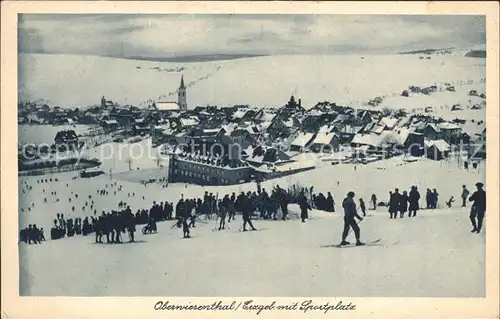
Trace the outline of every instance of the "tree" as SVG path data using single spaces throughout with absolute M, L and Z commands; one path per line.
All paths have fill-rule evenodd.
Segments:
M 381 111 L 381 112 L 384 117 L 389 116 L 391 116 L 392 115 L 394 111 L 392 109 L 388 108 L 383 108 Z
M 132 162 L 133 162 L 131 158 L 129 158 L 125 161 L 127 162 L 129 167 L 129 171 L 133 170 L 132 169 Z

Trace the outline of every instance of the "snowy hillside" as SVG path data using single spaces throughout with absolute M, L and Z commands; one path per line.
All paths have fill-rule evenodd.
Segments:
M 39 245 L 21 245 L 21 295 L 108 296 L 144 296 L 148 295 L 189 296 L 312 296 L 429 297 L 484 297 L 484 286 L 485 240 L 484 234 L 469 234 L 468 212 L 463 209 L 441 210 L 430 213 L 424 212 L 416 218 L 391 220 L 385 215 L 369 216 L 360 224 L 362 239 L 366 241 L 381 238 L 380 246 L 341 249 L 321 246 L 339 243 L 341 237 L 342 218 L 313 212 L 310 220 L 304 224 L 297 221 L 278 222 L 266 221 L 253 221 L 260 231 L 243 233 L 238 231 L 241 221 L 240 217 L 229 224 L 230 229 L 217 232 L 211 231 L 215 222 L 199 223 L 192 231 L 193 239 L 181 240 L 181 230 L 171 227 L 172 222 L 158 223 L 159 233 L 154 235 L 138 235 L 139 243 L 116 245 L 95 245 L 93 236 L 72 238 L 48 242 Z M 45 272 L 56 265 L 57 271 Z
M 19 90 L 21 99 L 30 100 L 47 99 L 51 104 L 70 107 L 98 104 L 102 95 L 121 104 L 132 104 L 139 105 L 149 99 L 157 99 L 161 96 L 168 100 L 176 100 L 175 93 L 183 73 L 189 89 L 187 94 L 189 107 L 206 104 L 223 106 L 243 104 L 278 107 L 286 103 L 292 93 L 301 98 L 306 109 L 319 101 L 328 101 L 357 106 L 377 96 L 399 94 L 410 85 L 423 86 L 446 82 L 455 83 L 472 79 L 477 82 L 472 88 L 484 93 L 484 84 L 479 84 L 479 80 L 485 76 L 484 60 L 466 58 L 462 55 L 444 55 L 422 60 L 413 55 L 372 55 L 363 57 L 354 55 L 326 55 L 268 56 L 233 60 L 189 63 L 175 63 L 140 61 L 88 56 L 29 54 L 19 54 Z M 425 108 L 435 97 L 422 100 L 412 98 L 390 100 L 387 105 L 399 108 Z M 180 72 L 166 72 L 179 67 L 186 68 Z
M 398 158 L 358 166 L 355 171 L 352 165 L 325 166 L 308 172 L 265 182 L 261 186 L 269 190 L 275 183 L 287 188 L 292 183 L 315 187 L 315 192 L 332 192 L 337 206 L 348 190 L 354 190 L 357 198 L 368 199 L 374 192 L 381 202 L 387 200 L 388 191 L 398 187 L 403 190 L 417 184 L 422 194 L 428 188 L 436 188 L 440 194 L 438 211 L 421 211 L 415 219 L 389 220 L 385 208 L 367 212 L 371 215 L 361 225 L 363 241 L 381 238 L 383 246 L 339 249 L 319 247 L 340 242 L 342 220 L 339 215 L 316 211 L 310 213 L 311 218 L 305 225 L 294 219 L 286 222 L 258 221 L 253 222 L 263 231 L 244 233 L 237 232 L 242 222 L 240 218 L 230 224 L 231 230 L 212 232 L 213 224 L 200 223 L 192 231 L 193 239 L 183 240 L 179 229 L 170 227 L 172 222 L 159 223 L 158 235 L 138 235 L 139 244 L 93 245 L 94 237 L 79 237 L 45 242 L 41 245 L 20 245 L 21 271 L 21 295 L 181 295 L 204 296 L 252 295 L 315 296 L 333 295 L 354 296 L 399 296 L 470 297 L 484 295 L 484 283 L 478 279 L 484 277 L 484 234 L 471 234 L 467 209 L 458 208 L 461 185 L 465 184 L 472 190 L 476 181 L 485 181 L 484 166 L 474 173 L 459 169 L 456 162 L 422 160 L 410 163 Z M 153 201 L 177 201 L 182 194 L 191 197 L 202 196 L 205 191 L 222 194 L 256 189 L 254 182 L 235 186 L 205 187 L 195 185 L 171 184 L 166 189 L 155 183 L 145 186 L 122 179 L 113 181 L 123 185 L 123 190 L 115 195 L 109 184 L 109 176 L 72 180 L 75 173 L 53 174 L 60 182 L 37 184 L 38 177 L 20 177 L 20 186 L 26 181 L 33 188 L 20 197 L 20 227 L 32 223 L 44 228 L 47 237 L 55 215 L 61 213 L 70 218 L 91 216 L 92 211 L 82 209 L 90 194 L 97 211 L 116 209 L 119 201 L 126 201 L 133 211 L 150 207 Z M 55 258 L 61 262 L 57 272 L 45 273 L 46 268 L 55 266 Z M 451 210 L 444 205 L 451 195 L 457 200 Z M 109 196 L 98 196 L 96 189 L 107 188 Z M 80 198 L 67 202 L 72 193 L 78 193 Z M 36 206 L 27 211 L 32 202 Z M 297 212 L 295 204 L 290 210 Z M 134 191 L 135 197 L 127 197 Z M 56 190 L 57 196 L 49 195 Z

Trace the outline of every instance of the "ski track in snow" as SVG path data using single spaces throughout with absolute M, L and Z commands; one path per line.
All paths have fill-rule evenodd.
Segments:
M 269 230 L 234 234 L 241 225 L 241 218 L 228 224 L 232 229 L 212 232 L 215 222 L 199 223 L 192 231 L 193 239 L 181 240 L 181 230 L 171 227 L 174 221 L 158 223 L 159 234 L 145 236 L 137 232 L 136 236 L 140 243 L 116 245 L 96 245 L 92 235 L 45 242 L 40 246 L 20 244 L 21 295 L 114 296 L 153 295 L 196 296 L 335 296 L 479 297 L 484 294 L 484 279 L 485 243 L 484 234 L 471 234 L 467 208 L 442 208 L 450 196 L 455 196 L 458 205 L 461 185 L 466 184 L 471 191 L 475 182 L 485 180 L 482 165 L 479 172 L 464 172 L 456 164 L 426 160 L 401 165 L 401 157 L 359 166 L 355 172 L 350 165 L 327 166 L 307 172 L 262 183 L 262 188 L 271 189 L 274 183 L 286 187 L 291 183 L 299 183 L 305 186 L 314 185 L 314 192 L 331 191 L 337 204 L 337 213 L 333 214 L 312 210 L 308 223 L 254 220 L 255 227 Z M 109 176 L 71 180 L 76 173 L 55 174 L 59 182 L 36 184 L 37 177 L 22 177 L 19 182 L 27 181 L 33 188 L 20 198 L 20 209 L 35 202 L 35 210 L 20 212 L 20 226 L 34 223 L 44 228 L 47 237 L 56 213 L 63 213 L 68 217 L 86 217 L 93 213 L 80 210 L 91 194 L 98 212 L 116 208 L 120 200 L 126 201 L 134 212 L 140 208 L 149 208 L 153 201 L 177 201 L 181 194 L 191 197 L 202 196 L 205 190 L 219 194 L 255 190 L 255 184 L 251 183 L 234 186 L 206 187 L 171 183 L 165 190 L 158 183 L 144 186 L 131 182 L 117 180 L 118 185 L 123 184 L 123 190 L 115 196 L 108 185 L 109 197 L 97 196 L 96 190 L 110 183 Z M 367 241 L 382 238 L 381 244 L 399 243 L 395 245 L 346 249 L 322 249 L 320 245 L 339 244 L 343 223 L 338 214 L 338 204 L 349 190 L 355 190 L 357 199 L 368 198 L 374 192 L 382 201 L 393 188 L 407 189 L 415 183 L 423 196 L 426 188 L 437 188 L 440 195 L 441 210 L 419 212 L 418 218 L 390 220 L 385 208 L 367 212 L 370 216 L 361 223 L 362 240 Z M 79 199 L 68 203 L 67 198 L 71 191 L 79 193 Z M 61 202 L 49 201 L 52 190 L 56 190 Z M 48 204 L 43 204 L 42 187 L 48 199 Z M 298 215 L 298 206 L 292 205 L 290 211 Z M 135 198 L 127 198 L 127 192 L 135 192 Z M 352 233 L 347 240 L 354 241 Z M 70 212 L 73 204 L 77 211 Z

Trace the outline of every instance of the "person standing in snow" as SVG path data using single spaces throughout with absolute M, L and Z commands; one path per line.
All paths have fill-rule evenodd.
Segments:
M 438 204 L 438 200 L 439 194 L 438 194 L 436 189 L 434 187 L 432 194 L 432 208 L 435 209 L 436 209 Z
M 415 217 L 417 212 L 419 209 L 419 204 L 420 194 L 416 186 L 412 186 L 408 197 L 409 207 L 409 217 Z
M 375 194 L 372 194 L 371 199 L 372 204 L 373 206 L 373 210 L 376 210 L 377 204 L 377 198 Z
M 228 213 L 229 217 L 228 222 L 229 222 L 232 220 L 230 219 L 235 220 L 235 204 L 236 196 L 234 192 L 233 192 L 229 200 L 228 205 Z
M 409 198 L 407 192 L 408 191 L 403 191 L 403 193 L 404 194 L 400 195 L 399 202 L 399 206 L 400 218 L 404 218 L 404 215 L 408 209 L 408 202 Z
M 469 192 L 467 188 L 466 189 L 466 185 L 463 185 L 462 188 L 462 195 L 461 193 L 462 199 L 462 206 L 460 207 L 466 207 L 466 204 L 467 198 L 469 194 Z
M 472 232 L 480 233 L 482 226 L 485 213 L 486 205 L 486 194 L 483 189 L 484 183 L 479 182 L 474 185 L 476 185 L 477 189 L 469 198 L 469 202 L 473 202 L 471 209 L 470 218 L 473 228 Z M 476 222 L 476 217 L 477 219 L 477 225 Z
M 330 192 L 327 193 L 326 204 L 326 210 L 329 212 L 335 212 L 335 203 L 333 197 Z
M 311 209 L 311 206 L 310 206 L 306 196 L 305 195 L 303 191 L 299 196 L 297 200 L 298 203 L 301 211 L 301 220 L 304 224 L 305 221 L 308 217 L 308 209 Z
M 363 199 L 360 198 L 359 200 L 360 206 L 360 208 L 363 214 L 363 216 L 366 216 L 366 209 L 365 204 L 363 200 Z
M 282 213 L 282 220 L 285 221 L 288 214 L 288 195 L 286 191 L 287 190 L 281 190 L 280 194 L 279 195 L 280 206 Z
M 396 188 L 394 194 L 392 191 L 388 194 L 390 194 L 389 199 L 389 208 L 388 210 L 390 215 L 390 219 L 396 219 L 399 207 L 399 197 L 400 195 L 397 188 Z
M 360 216 L 359 216 L 356 209 L 356 205 L 354 200 L 355 192 L 350 191 L 347 196 L 343 201 L 342 205 L 344 210 L 344 227 L 342 235 L 342 240 L 340 245 L 346 245 L 350 244 L 346 240 L 351 226 L 355 234 L 356 242 L 356 246 L 365 245 L 360 240 L 360 229 L 358 225 L 355 220 L 356 217 L 360 221 L 364 219 Z
M 428 209 L 432 208 L 432 193 L 430 189 L 427 189 L 426 192 L 426 208 Z

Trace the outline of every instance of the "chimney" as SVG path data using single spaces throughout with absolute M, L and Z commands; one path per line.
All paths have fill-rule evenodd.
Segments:
M 299 99 L 298 104 L 299 107 L 301 107 L 301 99 Z

